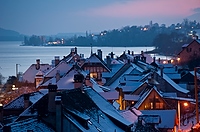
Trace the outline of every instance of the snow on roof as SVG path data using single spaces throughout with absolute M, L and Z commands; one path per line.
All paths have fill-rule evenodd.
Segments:
M 138 110 L 133 107 L 130 108 L 130 109 L 134 114 L 138 116 L 143 114 L 142 113 L 142 112 Z
M 23 109 L 24 107 L 24 94 L 20 96 L 12 101 L 8 104 L 4 106 L 4 109 Z M 49 92 L 46 90 L 42 90 L 40 93 L 40 91 L 29 93 L 29 101 L 33 104 L 35 103 L 41 98 Z
M 119 76 L 121 77 L 116 78 L 114 82 L 110 85 L 110 88 L 116 88 L 119 84 L 119 82 L 120 78 L 126 74 L 129 74 L 134 68 L 132 66 L 130 67 L 124 72 Z
M 47 73 L 51 68 L 52 67 L 48 64 L 40 64 L 40 69 L 37 70 L 36 68 L 36 64 L 32 64 L 23 74 L 23 81 L 27 81 L 31 83 L 34 83 L 35 82 L 35 78 L 36 74 L 40 71 L 44 73 L 43 74 Z
M 176 124 L 176 110 L 141 110 L 142 114 L 147 115 L 159 115 L 161 118 L 161 123 L 156 126 L 159 128 L 169 128 L 173 129 Z
M 72 121 L 73 121 L 74 125 L 79 126 L 77 127 L 84 131 L 97 131 L 97 128 L 102 131 L 111 131 L 116 129 L 118 131 L 122 132 L 125 130 L 120 129 L 120 125 L 123 125 L 122 122 L 124 123 L 124 121 L 118 121 L 122 124 L 118 125 L 115 125 L 113 120 L 111 120 L 108 116 L 110 115 L 106 115 L 102 110 L 99 103 L 106 104 L 107 108 L 105 109 L 109 109 L 113 108 L 114 110 L 114 107 L 101 96 L 96 91 L 91 88 L 77 89 L 79 88 L 67 91 L 64 91 L 62 95 L 63 104 L 63 108 L 65 108 L 66 113 L 66 117 Z M 87 121 L 89 129 L 84 128 L 80 123 L 76 121 L 77 117 L 75 120 L 74 115 L 74 114 L 80 118 L 85 119 L 83 120 Z M 97 100 L 96 99 L 101 102 L 97 103 L 96 101 L 93 100 Z M 116 111 L 119 116 L 123 117 Z M 72 112 L 67 112 L 67 111 L 71 111 Z M 74 112 L 73 113 L 73 114 L 70 113 Z M 114 118 L 113 118 L 113 119 L 117 120 Z M 66 100 L 68 101 L 63 101 Z
M 179 73 L 175 74 L 177 73 L 173 74 L 166 74 L 169 78 L 174 79 L 181 79 L 181 74 L 177 74 Z
M 163 72 L 166 74 L 173 74 L 178 73 L 178 69 L 177 71 L 174 67 L 170 68 L 163 68 Z
M 183 44 L 182 46 L 183 48 L 188 46 L 190 44 Z
M 11 126 L 11 131 L 14 132 L 25 132 L 29 130 L 32 131 L 37 132 L 41 131 L 46 132 L 55 132 L 55 131 L 44 123 L 43 124 L 42 120 L 38 121 L 40 120 L 34 118 L 31 118 L 17 122 L 16 122 L 9 124 L 5 125 L 7 126 Z
M 88 92 L 87 93 L 90 97 L 101 110 L 106 114 L 117 120 L 125 125 L 129 126 L 133 124 L 131 123 L 121 116 L 115 108 L 114 106 L 110 105 L 110 103 L 106 100 L 99 94 L 90 89 L 88 89 L 84 92 Z
M 125 110 L 127 111 L 121 111 L 120 114 L 126 119 L 130 122 L 132 123 L 136 123 L 138 120 L 138 116 L 134 114 L 134 113 L 129 110 Z
M 163 97 L 177 97 L 177 93 L 162 93 Z
M 117 100 L 119 96 L 119 93 L 116 91 L 111 91 L 107 92 L 99 92 L 99 94 L 107 100 Z
M 24 107 L 24 98 L 22 95 L 18 97 L 12 101 L 8 104 L 4 106 L 4 109 L 23 109 Z
M 61 61 L 56 67 L 52 68 L 49 72 L 44 75 L 46 77 L 54 77 L 59 70 L 60 75 L 61 74 L 64 74 L 68 72 L 72 67 L 71 65 L 66 63 L 65 61 Z
M 170 96 L 165 96 L 164 98 L 172 99 L 179 100 L 192 102 L 196 102 L 196 100 L 191 98 L 187 98 L 179 97 L 174 96 L 176 97 Z
M 177 90 L 180 92 L 186 93 L 185 94 L 189 92 L 189 91 L 181 87 L 173 81 L 166 75 L 163 73 L 163 79 L 165 80 L 172 86 Z M 161 73 L 160 70 L 159 71 L 158 69 L 157 74 L 161 75 L 159 74 Z
M 124 100 L 137 101 L 138 101 L 139 97 L 139 95 L 129 95 L 125 94 L 124 96 Z
M 95 91 L 99 92 L 103 92 L 104 91 L 100 88 L 99 84 L 97 84 L 96 80 L 95 82 L 93 78 L 90 78 L 90 82 L 93 84 L 92 87 Z
M 40 69 L 36 74 L 36 76 L 43 76 L 44 74 Z
M 61 78 L 60 79 L 57 83 L 58 89 L 59 90 L 60 90 L 74 89 L 74 75 L 78 73 L 76 70 L 71 70 L 70 72 L 63 77 Z
M 110 70 L 106 65 L 106 64 L 103 60 L 98 57 L 98 54 L 97 56 L 95 52 L 94 54 L 93 54 L 87 59 L 86 59 L 85 63 L 101 63 L 104 67 L 105 68 L 110 72 Z

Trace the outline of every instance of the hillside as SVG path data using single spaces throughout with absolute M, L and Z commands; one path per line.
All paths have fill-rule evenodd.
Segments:
M 23 39 L 23 35 L 22 35 L 18 32 L 12 30 L 8 30 L 1 28 L 0 29 L 0 41 L 22 41 Z

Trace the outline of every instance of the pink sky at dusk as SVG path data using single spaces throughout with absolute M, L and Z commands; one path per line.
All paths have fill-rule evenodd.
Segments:
M 165 24 L 168 26 L 172 24 L 181 23 L 183 19 L 196 20 L 200 23 L 200 0 L 101 0 L 97 1 L 91 0 L 75 0 L 71 1 L 67 0 L 36 0 L 32 1 L 24 0 L 0 0 L 0 28 L 3 28 L 17 31 L 23 34 L 34 34 L 38 35 L 45 34 L 69 33 L 80 32 L 84 33 L 85 31 L 100 32 L 106 30 L 118 29 L 127 26 L 143 26 L 147 24 L 151 21 L 154 23 Z
M 90 15 L 95 15 L 111 17 L 119 17 L 123 18 L 128 17 L 147 17 L 156 16 L 169 17 L 176 16 L 183 17 L 191 15 L 194 13 L 193 9 L 200 7 L 200 0 L 137 0 L 133 1 L 127 1 L 122 3 L 120 2 L 116 2 L 109 5 L 98 8 L 92 9 L 86 12 Z

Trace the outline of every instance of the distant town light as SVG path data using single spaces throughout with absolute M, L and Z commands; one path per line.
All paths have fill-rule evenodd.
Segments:
M 177 58 L 178 61 L 180 61 L 180 58 Z

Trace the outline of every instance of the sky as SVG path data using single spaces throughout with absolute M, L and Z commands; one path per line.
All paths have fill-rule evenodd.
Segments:
M 126 26 L 141 26 L 148 25 L 151 20 L 154 23 L 162 24 L 166 24 L 166 26 L 170 26 L 172 24 L 181 23 L 183 19 L 196 20 L 200 23 L 200 0 L 0 0 L 0 28 L 2 28 L 10 30 L 14 30 L 22 34 L 29 35 L 54 35 L 58 33 L 74 33 L 81 32 L 85 33 L 87 31 L 91 33 L 107 30 L 120 29 Z

